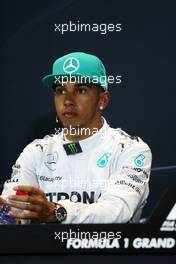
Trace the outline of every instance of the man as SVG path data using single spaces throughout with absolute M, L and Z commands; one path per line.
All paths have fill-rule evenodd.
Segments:
M 95 56 L 86 53 L 76 52 L 64 56 L 56 60 L 53 65 L 53 73 L 43 78 L 43 83 L 54 90 L 54 97 L 57 116 L 63 124 L 62 132 L 34 141 L 25 148 L 13 167 L 12 180 L 6 181 L 2 195 L 1 203 L 7 203 L 13 210 L 9 213 L 18 219 L 27 219 L 43 223 L 55 222 L 60 223 L 122 223 L 138 221 L 143 207 L 148 196 L 148 184 L 151 166 L 151 152 L 149 148 L 140 138 L 130 136 L 120 129 L 110 128 L 106 121 L 102 116 L 102 112 L 109 103 L 109 92 L 107 91 L 106 72 L 102 62 Z

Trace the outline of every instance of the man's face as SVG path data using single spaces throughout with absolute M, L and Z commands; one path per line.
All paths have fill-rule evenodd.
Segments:
M 92 84 L 83 84 L 73 83 L 67 82 L 62 85 L 58 85 L 55 90 L 54 94 L 55 104 L 57 115 L 65 128 L 74 127 L 74 128 L 89 127 L 97 126 L 96 125 L 97 120 L 101 117 L 101 113 L 99 109 L 100 104 L 102 99 L 101 98 L 101 94 L 103 94 L 100 87 Z

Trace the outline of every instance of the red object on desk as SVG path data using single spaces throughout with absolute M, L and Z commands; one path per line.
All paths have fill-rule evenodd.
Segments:
M 28 195 L 28 192 L 22 191 L 16 191 L 16 195 Z

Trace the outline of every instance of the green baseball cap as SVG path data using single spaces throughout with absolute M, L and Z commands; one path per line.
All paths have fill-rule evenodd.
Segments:
M 105 68 L 101 60 L 97 57 L 93 55 L 81 52 L 74 52 L 61 57 L 55 60 L 53 64 L 52 73 L 42 78 L 42 81 L 44 85 L 50 88 L 55 84 L 58 82 L 62 82 L 63 81 L 66 76 L 67 78 L 65 79 L 72 81 L 73 79 L 79 82 L 80 83 L 91 83 L 99 85 L 107 92 L 108 88 L 106 72 Z

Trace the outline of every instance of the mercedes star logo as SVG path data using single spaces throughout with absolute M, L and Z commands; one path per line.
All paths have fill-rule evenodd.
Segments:
M 79 62 L 77 58 L 72 57 L 67 59 L 66 60 L 63 65 L 63 69 L 65 72 L 70 74 L 76 71 L 79 67 Z

